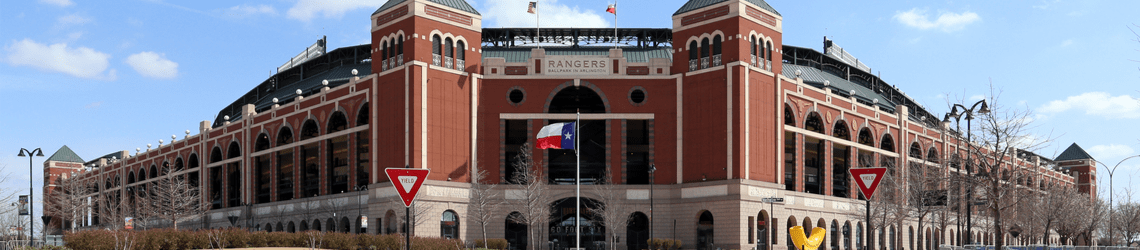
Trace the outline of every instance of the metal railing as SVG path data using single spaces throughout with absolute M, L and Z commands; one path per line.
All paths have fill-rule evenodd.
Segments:
M 709 68 L 709 58 L 707 57 L 703 57 L 701 58 L 700 59 L 700 65 L 701 65 L 700 69 L 704 69 Z
M 432 65 L 439 66 L 441 65 L 441 55 L 437 54 L 433 54 L 432 57 Z
M 453 62 L 451 57 L 445 56 L 443 61 L 444 67 L 449 69 L 453 69 Z
M 455 59 L 456 68 L 454 69 L 460 70 L 464 70 L 465 68 L 465 64 L 464 60 L 460 59 Z
M 698 60 L 696 59 L 693 59 L 689 60 L 689 71 L 693 71 L 697 70 L 698 63 L 697 65 Z
M 757 59 L 756 55 L 750 55 L 751 59 L 750 64 L 752 65 L 756 65 Z
M 386 71 L 388 68 L 388 61 L 389 60 L 385 59 L 381 61 L 382 71 Z
M 721 58 L 721 54 L 715 54 L 717 55 L 712 55 L 712 66 L 714 67 L 721 66 L 722 61 Z

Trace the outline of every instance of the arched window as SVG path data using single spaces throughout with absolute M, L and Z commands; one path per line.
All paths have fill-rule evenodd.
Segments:
M 134 171 L 130 171 L 128 174 L 127 184 L 132 184 L 136 182 L 135 175 Z
M 440 223 L 441 231 L 440 237 L 447 239 L 458 239 L 459 237 L 458 228 L 459 230 L 459 222 L 457 214 L 452 210 L 450 209 L 443 212 Z
M 790 106 L 785 104 L 784 109 L 784 123 L 785 125 L 796 126 L 796 121 L 795 117 L 794 112 Z
M 138 179 L 136 180 L 141 181 L 146 180 L 148 176 L 146 174 L 146 169 L 147 168 L 143 167 L 139 169 L 138 174 Z
M 849 129 L 845 121 L 841 120 L 837 121 L 836 120 L 835 126 L 834 124 L 832 135 L 837 138 L 846 140 L 850 141 Z
M 389 54 L 391 51 L 392 47 L 389 43 L 388 41 L 383 41 L 380 50 L 381 48 L 382 57 L 383 59 L 387 59 L 389 58 Z
M 931 162 L 938 163 L 940 162 L 940 158 L 938 153 L 936 149 L 934 147 L 930 147 L 927 152 L 927 160 Z
M 866 128 L 864 128 L 860 130 L 858 137 L 858 143 L 868 146 L 874 147 L 873 136 L 871 133 L 870 129 Z
M 834 220 L 831 222 L 830 229 L 830 246 L 831 246 L 836 250 L 840 250 L 838 247 L 841 240 L 841 239 L 838 228 L 838 222 Z
M 210 163 L 216 163 L 221 161 L 224 159 L 222 154 L 221 151 L 220 147 L 215 146 L 212 150 L 211 153 L 210 159 Z
M 455 58 L 458 60 L 464 60 L 465 58 L 466 45 L 464 41 L 457 41 L 456 50 L 457 53 Z
M 759 39 L 757 43 L 758 48 L 757 49 L 758 55 L 760 58 L 761 62 L 765 61 L 767 57 L 765 53 L 767 47 L 764 42 L 762 37 L 757 39 Z
M 276 146 L 283 146 L 289 144 L 293 142 L 293 135 L 292 130 L 288 127 L 282 127 L 278 133 L 276 142 Z
M 370 174 L 371 170 L 370 159 L 370 144 L 372 137 L 369 128 L 356 132 L 356 158 L 357 162 L 356 171 L 356 186 L 362 186 L 372 183 Z M 369 121 L 370 110 L 369 103 L 366 102 L 358 112 L 356 123 L 357 126 L 367 125 Z
M 774 60 L 773 50 L 774 52 L 774 50 L 770 41 L 768 41 L 767 43 L 766 41 L 767 54 L 765 58 L 769 61 Z
M 199 171 L 197 171 L 200 165 L 198 156 L 195 154 L 191 154 L 188 159 L 188 169 L 196 170 L 191 172 L 188 175 L 188 181 L 190 186 L 194 188 L 198 188 L 200 179 L 199 176 Z
M 175 172 L 179 171 L 186 170 L 183 159 L 180 157 L 175 160 L 174 170 Z
M 895 152 L 894 140 L 890 134 L 884 134 L 881 140 L 880 145 L 880 149 L 882 149 L 891 152 Z
M 757 48 L 756 36 L 752 35 L 749 40 L 749 44 L 750 54 L 752 57 L 752 63 L 755 63 Z
M 698 51 L 699 49 L 696 41 L 691 41 L 689 44 L 689 58 L 690 60 L 694 60 L 698 58 Z
M 349 183 L 348 142 L 348 134 L 331 138 L 326 140 L 327 156 L 326 154 L 327 164 L 327 171 L 326 175 L 331 178 L 327 181 L 330 194 L 336 194 L 349 191 Z M 332 114 L 328 122 L 328 134 L 330 134 L 347 129 L 347 120 L 343 112 L 337 111 Z
M 400 35 L 395 43 L 396 43 L 396 54 L 402 56 L 403 52 L 403 42 L 405 39 L 406 38 L 402 35 Z M 401 62 L 397 62 L 401 64 L 403 63 Z
M 632 250 L 649 249 L 647 244 L 649 225 L 649 219 L 643 212 L 634 212 L 628 216 L 629 220 L 626 229 L 627 249 Z
M 241 167 L 241 161 L 234 161 L 226 164 L 225 174 L 227 179 L 226 193 L 227 197 L 227 206 L 230 207 L 240 206 L 240 199 L 242 188 Z M 241 153 L 239 145 L 237 141 L 232 141 L 228 147 L 228 158 L 231 159 L 236 158 L 241 156 Z
M 712 46 L 713 62 L 713 66 L 719 66 L 721 61 L 720 62 L 720 57 L 722 50 L 722 39 L 720 35 L 718 35 L 713 38 Z
M 313 141 L 309 143 L 302 145 L 300 149 L 300 165 L 301 189 L 302 195 L 299 197 L 313 197 L 320 194 L 320 143 L 319 141 Z M 304 141 L 308 139 L 315 138 L 319 135 L 319 130 L 314 120 L 307 120 L 302 127 L 301 132 L 301 140 Z
M 260 134 L 259 134 L 257 139 L 255 142 L 255 152 L 257 152 L 265 150 L 270 148 L 270 141 L 268 135 L 264 133 Z
M 450 38 L 446 38 L 445 41 L 443 48 L 445 57 L 454 58 L 454 44 L 452 39 Z
M 241 152 L 240 147 L 237 141 L 232 141 L 229 146 L 228 148 L 227 159 L 232 159 L 241 156 Z
M 823 122 L 818 113 L 814 112 L 810 113 L 805 121 L 805 129 L 822 134 L 826 134 L 823 127 Z
M 714 234 L 714 224 L 713 215 L 707 209 L 700 214 L 697 226 L 697 249 L 702 250 L 708 250 L 715 249 Z
M 432 54 L 435 55 L 440 55 L 440 47 L 442 42 L 440 36 L 438 35 L 433 35 L 432 38 Z
M 913 142 L 910 147 L 908 151 L 908 156 L 914 159 L 919 160 L 923 159 L 922 156 L 922 151 L 920 146 L 917 142 Z
M 265 154 L 254 157 L 254 174 L 256 175 L 254 181 L 256 201 L 258 203 L 266 203 L 270 201 L 270 194 L 272 177 L 271 154 Z M 268 135 L 264 133 L 261 133 L 255 143 L 255 151 L 262 151 L 270 148 L 270 141 Z
M 152 164 L 150 168 L 150 173 L 149 178 L 157 178 L 159 174 L 159 173 L 156 166 Z
M 701 40 L 700 49 L 700 56 L 702 59 L 710 56 L 710 41 L 708 38 L 704 38 Z
M 315 120 L 306 120 L 302 127 L 300 140 L 302 141 L 318 137 L 319 135 L 319 128 Z
M 294 167 L 295 163 L 294 154 L 294 147 L 289 147 L 275 152 L 277 160 L 277 171 L 276 176 L 277 194 L 277 201 L 282 201 L 291 200 L 294 196 Z M 293 143 L 293 131 L 288 127 L 282 127 L 278 133 L 277 140 L 277 146 L 283 146 Z
M 346 117 L 343 112 L 337 111 L 332 114 L 329 119 L 328 124 L 327 130 L 327 134 L 330 134 L 344 130 L 348 128 L 347 121 Z

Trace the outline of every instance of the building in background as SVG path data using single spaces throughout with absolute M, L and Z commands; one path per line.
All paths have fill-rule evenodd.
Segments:
M 573 241 L 574 151 L 525 148 L 543 125 L 581 118 L 579 137 L 583 179 L 590 184 L 607 178 L 617 188 L 632 220 L 626 228 L 610 228 L 586 221 L 582 247 L 598 250 L 606 230 L 620 230 L 619 248 L 645 250 L 648 237 L 681 239 L 688 249 L 755 249 L 787 248 L 787 226 L 826 227 L 830 232 L 823 249 L 855 249 L 863 244 L 862 202 L 847 169 L 856 167 L 926 165 L 947 173 L 961 173 L 957 165 L 939 163 L 966 153 L 958 134 L 946 129 L 939 118 L 871 72 L 871 68 L 825 37 L 823 51 L 782 44 L 783 16 L 763 0 L 689 1 L 672 14 L 672 28 L 617 28 L 481 28 L 482 14 L 462 0 L 389 0 L 371 16 L 372 44 L 326 50 L 324 38 L 279 68 L 278 72 L 221 110 L 214 121 L 202 121 L 197 131 L 151 148 L 117 152 L 88 162 L 74 177 L 91 184 L 100 197 L 119 199 L 142 195 L 167 168 L 200 187 L 211 209 L 189 225 L 200 228 L 239 227 L 268 231 L 321 230 L 381 234 L 402 232 L 403 208 L 382 169 L 389 168 L 426 168 L 432 171 L 419 196 L 415 235 L 475 239 L 480 228 L 467 218 L 473 172 L 488 171 L 487 183 L 497 183 L 501 198 L 511 203 L 519 187 L 508 180 L 516 172 L 510 162 L 525 149 L 551 184 L 553 216 L 538 240 L 563 250 Z M 1081 167 L 1054 170 L 1055 161 L 1029 153 L 1011 160 L 1041 175 L 1025 186 L 1076 185 L 1095 197 L 1095 172 L 1087 154 L 1063 159 Z M 888 227 L 889 240 L 872 241 L 888 249 L 902 249 L 891 242 L 930 247 L 939 244 L 961 245 L 960 227 L 937 227 L 928 223 L 914 233 L 917 222 L 908 220 L 909 238 L 902 228 Z M 508 239 L 512 249 L 526 249 L 526 226 L 508 220 L 519 208 L 505 205 L 494 215 L 498 222 L 488 225 L 488 237 Z M 44 165 L 49 179 L 77 170 L 76 166 L 50 161 Z M 103 221 L 94 213 L 81 220 L 80 227 L 97 227 Z M 978 242 L 996 237 L 975 223 Z M 784 198 L 784 204 L 762 203 L 761 198 Z M 585 190 L 587 205 L 600 202 Z M 164 226 L 137 220 L 136 227 Z M 364 228 L 361 218 L 371 219 Z

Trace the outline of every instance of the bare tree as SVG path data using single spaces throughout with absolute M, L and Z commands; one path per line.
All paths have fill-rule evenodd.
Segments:
M 209 207 L 205 202 L 201 202 L 202 198 L 201 190 L 190 183 L 184 175 L 178 175 L 174 173 L 180 169 L 174 169 L 164 168 L 165 172 L 160 176 L 158 180 L 152 183 L 148 201 L 154 216 L 162 220 L 170 222 L 175 230 L 178 230 L 178 226 L 180 222 L 188 221 L 202 216 Z
M 630 206 L 625 198 L 625 193 L 618 189 L 618 186 L 613 184 L 611 172 L 607 170 L 598 184 L 593 185 L 593 190 L 599 201 L 592 207 L 588 208 L 590 212 L 596 215 L 600 219 L 599 224 L 611 230 L 605 230 L 607 234 L 606 240 L 609 245 L 609 249 L 616 249 L 616 243 L 614 240 L 619 234 L 620 228 L 626 228 L 632 218 L 629 212 Z
M 1123 196 L 1126 200 L 1118 204 L 1115 209 L 1111 212 L 1111 216 L 1110 221 L 1112 222 L 1108 232 L 1118 234 L 1123 241 L 1124 245 L 1129 246 L 1138 241 L 1136 237 L 1140 236 L 1140 204 L 1136 203 L 1131 200 L 1131 191 L 1127 190 Z
M 880 182 L 871 200 L 870 219 L 865 232 L 875 232 L 876 229 L 885 229 L 889 224 L 899 229 L 911 210 L 906 203 L 905 188 L 903 187 L 905 183 L 902 175 L 895 166 L 895 158 L 881 156 L 879 163 L 875 163 L 872 158 L 859 157 L 859 166 L 868 167 L 878 166 L 888 168 L 887 172 Z M 867 244 L 873 247 L 876 243 L 883 244 L 886 239 L 878 237 L 868 238 Z M 858 217 L 854 219 L 864 220 L 868 217 L 866 207 L 853 214 Z M 896 237 L 896 241 L 892 244 L 900 244 L 903 237 Z M 871 239 L 879 239 L 879 242 L 872 241 Z
M 510 176 L 512 183 L 520 184 L 516 187 L 523 189 L 517 191 L 517 200 L 515 205 L 523 210 L 521 216 L 509 217 L 508 219 L 520 224 L 524 224 L 528 226 L 528 237 L 529 241 L 528 246 L 531 249 L 539 249 L 540 243 L 537 236 L 542 228 L 545 228 L 552 214 L 550 205 L 551 201 L 548 184 L 546 179 L 541 170 L 537 169 L 533 161 L 531 144 L 528 142 L 520 146 L 519 154 L 513 160 L 512 164 L 516 169 L 514 176 Z
M 54 181 L 55 187 L 48 190 L 45 196 L 47 201 L 44 208 L 45 213 L 55 217 L 54 221 L 58 221 L 61 228 L 69 230 L 74 230 L 74 225 L 68 225 L 69 223 L 73 224 L 83 216 L 88 209 L 87 197 L 91 194 L 86 184 L 77 178 L 71 178 L 70 174 L 65 173 Z
M 936 211 L 945 210 L 947 194 L 947 190 L 945 185 L 947 182 L 947 176 L 936 164 L 926 161 L 912 161 L 907 163 L 909 166 L 906 177 L 901 186 L 904 192 L 905 203 L 909 206 L 912 215 L 918 219 L 918 227 L 920 231 L 924 229 L 925 219 Z M 923 237 L 918 237 L 918 246 L 922 246 L 923 241 Z M 912 151 L 912 155 L 921 157 L 920 153 L 914 155 Z M 927 242 L 924 244 L 931 244 Z
M 494 221 L 496 209 L 501 205 L 502 201 L 499 196 L 498 192 L 494 190 L 497 185 L 485 180 L 489 174 L 484 170 L 479 170 L 473 175 L 474 181 L 470 189 L 470 196 L 471 202 L 468 208 L 468 218 L 472 221 L 480 226 L 482 239 L 486 245 L 487 239 L 486 226 Z
M 969 187 L 976 190 L 976 196 L 984 201 L 982 208 L 991 216 L 992 226 L 990 231 L 997 236 L 994 240 L 995 248 L 1001 249 L 1005 244 L 1003 236 L 1010 225 L 1006 225 L 1007 213 L 1012 213 L 1015 206 L 1030 197 L 1020 183 L 1027 176 L 1032 176 L 1029 168 L 1024 167 L 1029 160 L 1026 153 L 1041 149 L 1051 138 L 1037 136 L 1029 131 L 1034 128 L 1032 123 L 1033 117 L 1031 110 L 1026 107 L 1017 108 L 1004 106 L 999 99 L 1001 92 L 992 87 L 988 102 L 991 112 L 974 115 L 980 126 L 974 127 L 977 131 L 976 142 L 968 144 L 971 149 L 968 153 L 972 155 L 973 162 L 977 169 L 976 175 L 972 177 L 974 185 Z
M 331 231 L 335 232 L 340 231 L 341 222 L 339 217 L 343 217 L 348 215 L 348 208 L 347 204 L 349 203 L 347 196 L 342 198 L 337 198 L 322 200 L 319 209 L 322 215 L 332 219 L 333 223 L 326 223 L 328 228 L 324 231 Z
M 126 198 L 119 196 L 117 191 L 103 192 L 92 197 L 98 207 L 94 212 L 100 219 L 100 226 L 107 229 L 114 230 L 120 230 L 124 228 L 126 219 L 131 217 L 133 204 L 132 206 Z

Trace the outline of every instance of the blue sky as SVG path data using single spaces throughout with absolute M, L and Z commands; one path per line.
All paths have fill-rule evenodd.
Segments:
M 91 2 L 78 0 L 0 1 L 0 95 L 0 164 L 14 179 L 2 185 L 26 189 L 27 159 L 15 155 L 21 147 L 42 148 L 48 156 L 66 144 L 86 160 L 114 151 L 140 149 L 191 129 L 196 135 L 199 121 L 210 120 L 224 107 L 271 75 L 279 65 L 325 35 L 331 48 L 369 43 L 369 15 L 385 1 L 342 1 L 282 0 L 261 2 L 132 0 Z M 1140 84 L 1140 43 L 1129 27 L 1140 22 L 1133 11 L 1140 9 L 1140 1 L 1084 1 L 1062 0 L 1002 1 L 842 1 L 809 1 L 769 0 L 784 18 L 783 44 L 820 49 L 826 35 L 869 66 L 887 82 L 897 86 L 939 116 L 947 111 L 947 96 L 975 100 L 989 93 L 989 82 L 1002 90 L 1002 104 L 1032 109 L 1038 132 L 1056 139 L 1038 154 L 1053 156 L 1076 141 L 1098 159 L 1112 165 L 1127 156 L 1140 153 L 1140 132 L 1133 126 L 1140 117 Z M 604 12 L 607 0 L 541 1 L 543 26 L 613 27 L 614 17 Z M 661 1 L 625 0 L 618 7 L 620 27 L 670 28 L 670 15 L 685 2 L 678 0 Z M 471 0 L 471 4 L 484 15 L 484 27 L 533 27 L 534 17 L 525 13 L 526 0 Z M 1134 185 L 1128 181 L 1140 168 L 1140 158 L 1123 164 L 1115 177 L 1118 189 Z M 42 158 L 35 158 L 35 180 L 41 179 Z M 1109 180 L 1102 170 L 1100 181 Z

